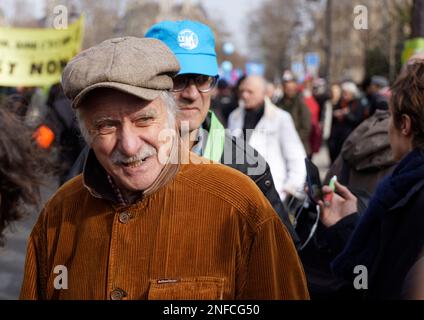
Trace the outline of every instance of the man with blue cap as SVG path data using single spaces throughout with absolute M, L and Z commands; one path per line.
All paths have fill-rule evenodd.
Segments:
M 242 140 L 232 137 L 224 128 L 210 108 L 212 91 L 218 81 L 218 66 L 215 48 L 215 42 L 213 32 L 207 25 L 195 21 L 184 20 L 180 21 L 165 21 L 155 24 L 146 32 L 145 37 L 158 39 L 164 42 L 176 56 L 180 65 L 180 71 L 174 79 L 174 86 L 173 90 L 178 106 L 177 119 L 180 123 L 182 137 L 189 138 L 191 151 L 208 159 L 220 162 L 237 170 L 251 177 L 271 203 L 289 231 L 296 245 L 300 244 L 298 238 L 285 211 L 275 187 L 269 166 L 259 153 Z

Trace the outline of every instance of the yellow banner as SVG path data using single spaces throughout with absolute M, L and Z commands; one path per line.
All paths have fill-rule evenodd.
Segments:
M 0 28 L 0 86 L 48 86 L 60 82 L 62 72 L 67 62 L 71 59 L 81 50 L 83 36 L 84 20 L 82 15 L 77 21 L 69 25 L 67 29 L 38 29 L 10 28 L 4 27 Z

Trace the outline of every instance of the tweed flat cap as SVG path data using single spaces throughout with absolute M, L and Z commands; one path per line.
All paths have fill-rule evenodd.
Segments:
M 173 85 L 172 77 L 177 74 L 180 68 L 176 57 L 164 43 L 156 39 L 129 37 L 121 37 L 107 40 L 80 53 L 69 62 L 65 68 L 62 77 L 62 85 L 66 96 L 72 100 L 72 106 L 77 109 L 82 99 L 87 93 L 96 88 L 113 88 L 136 96 L 146 100 L 153 100 L 158 97 L 161 91 L 172 89 Z

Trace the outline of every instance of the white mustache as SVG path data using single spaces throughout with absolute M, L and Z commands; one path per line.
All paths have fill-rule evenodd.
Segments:
M 149 145 L 148 145 L 143 148 L 143 149 L 139 150 L 137 154 L 133 156 L 129 157 L 128 157 L 124 155 L 118 150 L 113 151 L 111 158 L 112 162 L 116 164 L 128 164 L 139 161 L 142 161 L 148 157 L 158 154 L 155 148 Z

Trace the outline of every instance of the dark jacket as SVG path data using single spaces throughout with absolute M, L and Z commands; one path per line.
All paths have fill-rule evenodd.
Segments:
M 223 156 L 222 157 L 230 152 L 232 156 L 231 163 L 225 163 L 226 165 L 239 171 L 249 176 L 254 181 L 264 194 L 273 207 L 276 212 L 281 219 L 288 230 L 297 248 L 299 245 L 299 239 L 289 219 L 288 214 L 284 208 L 274 184 L 269 166 L 264 159 L 260 156 L 256 150 L 251 147 L 246 143 L 241 141 L 232 136 L 226 131 L 225 136 Z M 68 177 L 69 179 L 81 173 L 83 169 L 85 161 L 89 151 L 87 146 L 80 155 L 72 168 Z M 263 173 L 256 175 L 250 173 L 248 168 L 257 168 L 259 163 L 263 163 L 266 165 L 265 170 Z M 202 125 L 203 129 L 209 130 L 211 118 L 210 119 L 210 112 Z M 237 154 L 241 155 L 242 162 L 237 158 Z M 220 163 L 224 163 L 223 158 L 222 158 Z
M 341 100 L 335 107 L 333 111 L 340 110 L 346 110 L 346 113 L 340 120 L 333 116 L 331 131 L 330 137 L 328 142 L 331 161 L 334 162 L 337 157 L 341 151 L 342 146 L 344 142 L 352 131 L 359 125 L 364 118 L 365 113 L 364 108 L 360 100 L 356 99 L 348 102 Z
M 299 252 L 307 278 L 311 299 L 315 300 L 354 299 L 360 298 L 360 293 L 352 288 L 352 281 L 347 281 L 343 277 L 335 275 L 332 270 L 330 264 L 343 249 L 345 245 L 348 241 L 360 217 L 360 213 L 355 213 L 343 219 L 333 226 L 329 228 L 325 227 L 320 221 L 318 224 L 317 230 L 312 239 L 306 247 Z M 308 237 L 317 213 L 311 209 L 304 209 L 299 218 L 296 229 L 302 243 Z M 367 197 L 356 194 L 358 200 L 359 212 L 366 211 Z
M 349 136 L 344 143 L 340 154 L 332 165 L 325 178 L 324 184 L 328 184 L 329 180 L 336 174 L 339 182 L 346 186 L 351 190 L 361 190 L 365 192 L 371 197 L 377 184 L 381 181 L 383 177 L 392 172 L 396 164 L 392 154 L 388 136 L 389 112 L 382 110 L 377 110 L 372 116 L 361 123 Z
M 355 298 L 378 299 L 400 299 L 404 297 L 404 287 L 408 285 L 405 281 L 409 271 L 420 257 L 424 248 L 424 151 L 416 149 L 407 155 L 395 169 L 393 173 L 385 178 L 378 186 L 366 210 L 361 209 L 362 215 L 357 213 L 347 216 L 329 229 L 320 224 L 313 242 L 300 253 L 305 270 L 312 299 L 317 298 Z M 352 286 L 355 275 L 353 269 L 359 265 L 366 266 L 368 271 L 368 290 L 357 290 Z M 301 238 L 303 238 L 302 230 L 297 229 Z M 328 262 L 333 260 L 331 267 Z
M 309 143 L 310 135 L 312 127 L 311 117 L 311 113 L 309 109 L 304 102 L 303 94 L 299 93 L 293 98 L 283 97 L 276 105 L 286 111 L 289 112 L 293 119 L 295 127 L 304 146 L 306 153 L 310 155 L 310 147 Z
M 379 185 L 366 211 L 358 222 L 354 232 L 342 252 L 333 262 L 333 270 L 339 275 L 351 280 L 354 276 L 353 270 L 356 265 L 363 265 L 368 268 L 369 280 L 369 288 L 365 293 L 365 297 L 373 299 L 402 299 L 402 290 L 407 273 L 419 258 L 424 246 L 424 151 L 419 149 L 414 149 L 401 161 L 392 174 L 383 180 Z
M 366 210 L 367 204 L 377 185 L 384 177 L 392 172 L 395 166 L 388 137 L 388 129 L 389 115 L 388 111 L 378 110 L 375 114 L 359 125 L 349 136 L 344 143 L 341 153 L 331 167 L 324 180 L 324 184 L 328 184 L 332 176 L 337 175 L 339 182 L 346 186 L 359 198 L 362 212 Z M 351 283 L 347 283 L 340 277 L 335 277 L 330 268 L 330 263 L 342 250 L 353 231 L 359 218 L 359 213 L 345 218 L 331 228 L 326 228 L 320 224 L 313 240 L 300 254 L 303 262 L 309 283 L 312 298 L 332 299 L 337 298 L 351 298 L 355 296 L 355 292 L 351 290 Z M 305 212 L 298 224 L 297 230 L 303 240 L 306 237 L 316 216 L 315 212 Z M 312 214 L 312 219 L 307 218 Z

